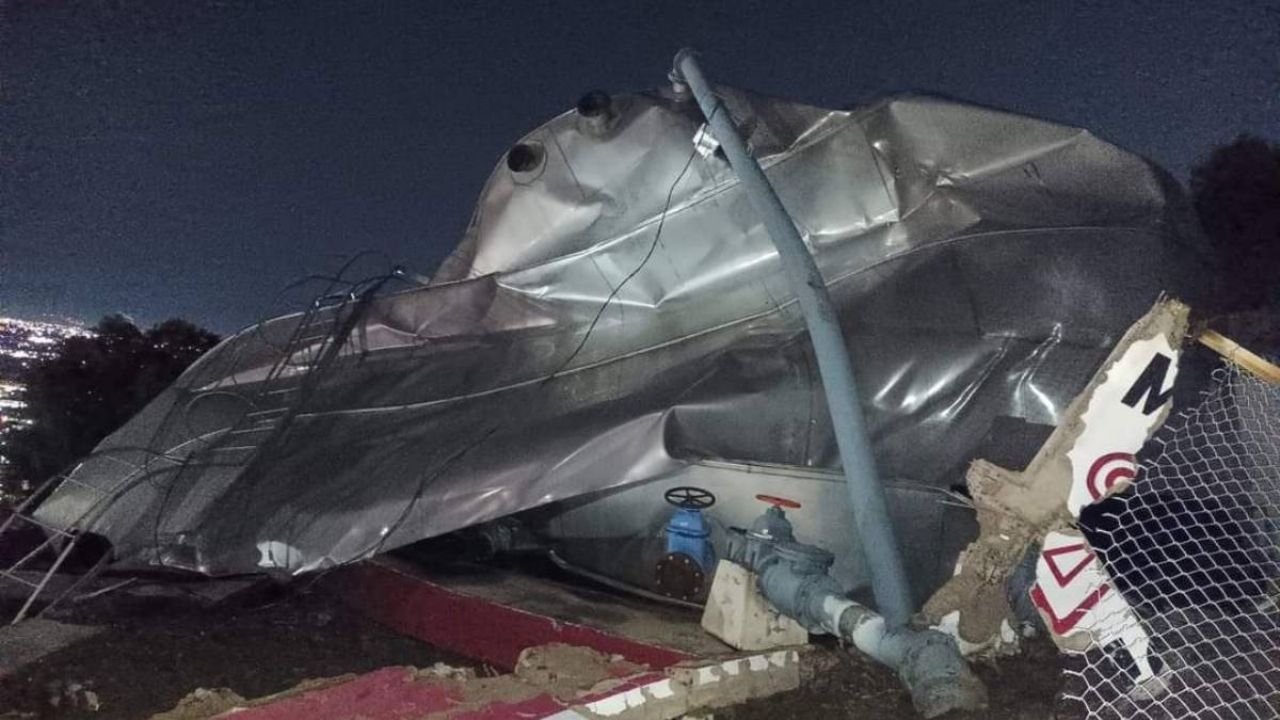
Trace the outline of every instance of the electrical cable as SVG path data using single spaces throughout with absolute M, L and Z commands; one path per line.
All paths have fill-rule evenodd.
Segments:
M 659 243 L 676 189 L 687 173 L 698 153 L 696 145 L 691 151 L 683 167 L 669 187 L 653 240 L 641 262 L 612 290 L 595 314 L 579 343 L 570 355 L 542 382 L 544 386 L 552 381 L 572 363 L 585 347 L 589 339 L 606 310 L 620 292 L 647 264 L 654 254 Z M 712 114 L 713 118 L 721 106 L 717 105 Z

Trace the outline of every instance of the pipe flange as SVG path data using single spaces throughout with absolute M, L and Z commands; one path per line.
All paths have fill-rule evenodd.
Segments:
M 703 595 L 706 586 L 704 572 L 696 560 L 683 552 L 674 552 L 666 555 L 657 563 L 655 580 L 658 590 L 664 595 L 686 601 L 691 601 Z

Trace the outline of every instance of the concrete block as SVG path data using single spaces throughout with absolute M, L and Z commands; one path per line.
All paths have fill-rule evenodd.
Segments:
M 582 699 L 568 713 L 552 716 L 549 720 L 670 720 L 694 713 L 703 715 L 716 708 L 726 707 L 796 689 L 800 686 L 800 655 L 794 648 L 725 659 L 690 661 L 670 667 L 663 673 L 649 673 L 624 680 L 621 684 L 599 695 Z
M 727 560 L 722 560 L 718 563 L 701 622 L 703 628 L 738 650 L 764 650 L 808 643 L 808 634 L 806 630 L 794 620 L 779 613 L 760 593 L 757 586 L 757 576 L 745 568 Z

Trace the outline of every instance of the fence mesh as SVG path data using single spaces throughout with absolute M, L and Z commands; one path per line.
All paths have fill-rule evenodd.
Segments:
M 1081 526 L 1119 590 L 1135 612 L 1129 621 L 1141 624 L 1152 640 L 1147 654 L 1157 678 L 1136 684 L 1137 664 L 1123 647 L 1096 648 L 1067 661 L 1066 697 L 1087 718 L 1280 718 L 1280 386 L 1269 385 L 1233 367 L 1215 371 L 1212 385 L 1199 404 L 1172 417 L 1139 457 L 1139 476 L 1130 491 L 1092 507 L 1081 517 Z

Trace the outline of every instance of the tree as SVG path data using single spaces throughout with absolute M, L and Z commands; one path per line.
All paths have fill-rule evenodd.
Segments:
M 144 332 L 121 315 L 105 316 L 93 330 L 93 336 L 69 338 L 63 342 L 55 356 L 32 367 L 23 378 L 26 388 L 24 398 L 33 426 L 14 433 L 7 452 L 13 462 L 12 477 L 38 483 L 67 468 L 78 459 L 88 454 L 102 439 L 122 425 L 175 380 L 193 362 L 220 340 L 217 335 L 183 320 L 167 320 Z
M 1280 146 L 1254 136 L 1241 135 L 1232 142 L 1214 149 L 1207 159 L 1192 170 L 1191 189 L 1194 204 L 1202 225 L 1219 257 L 1228 278 L 1224 288 L 1227 303 L 1235 308 L 1254 307 L 1280 300 Z

